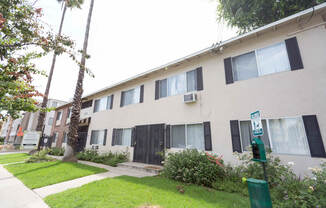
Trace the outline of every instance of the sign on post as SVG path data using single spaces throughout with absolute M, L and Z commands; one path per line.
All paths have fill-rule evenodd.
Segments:
M 23 139 L 21 145 L 23 149 L 33 149 L 37 148 L 38 143 L 41 136 L 41 132 L 39 131 L 25 131 L 24 134 Z
M 261 116 L 260 111 L 257 111 L 250 114 L 252 128 L 253 132 L 253 136 L 262 136 L 264 134 L 263 130 L 263 126 L 261 120 Z

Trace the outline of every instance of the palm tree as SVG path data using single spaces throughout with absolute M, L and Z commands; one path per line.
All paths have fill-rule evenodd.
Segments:
M 79 8 L 80 10 L 82 3 L 83 5 L 84 0 L 56 0 L 60 3 L 62 3 L 63 9 L 61 20 L 58 33 L 58 36 L 61 36 L 63 25 L 67 8 Z M 43 99 L 41 107 L 44 108 L 48 107 L 47 106 L 48 99 L 51 83 L 54 69 L 56 61 L 56 56 L 57 56 L 56 52 L 54 52 L 52 60 L 52 64 L 50 70 L 47 82 L 46 88 Z M 43 112 L 40 112 L 39 114 L 38 121 L 36 129 L 38 131 L 42 131 L 44 123 L 45 115 L 47 113 Z M 38 151 L 40 148 L 40 142 L 38 145 Z
M 82 55 L 81 61 L 81 65 L 79 70 L 78 79 L 76 85 L 75 92 L 73 100 L 72 109 L 72 113 L 69 127 L 68 138 L 67 146 L 66 147 L 64 156 L 62 160 L 65 161 L 76 162 L 77 160 L 76 156 L 76 151 L 78 143 L 78 128 L 80 117 L 81 101 L 83 90 L 83 82 L 85 70 L 86 69 L 85 65 L 87 53 L 88 40 L 89 36 L 90 26 L 93 8 L 94 4 L 94 0 L 91 0 L 88 16 L 85 35 L 84 40 Z

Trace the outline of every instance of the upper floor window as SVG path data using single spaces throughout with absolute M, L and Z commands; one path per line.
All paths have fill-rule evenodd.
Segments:
M 132 130 L 131 128 L 127 128 L 123 129 L 113 129 L 112 142 L 112 146 L 117 145 L 127 146 L 131 146 L 131 142 Z
M 61 120 L 62 116 L 62 112 L 60 110 L 58 113 L 57 111 L 56 121 L 57 121 Z
M 95 113 L 96 112 L 103 111 L 105 110 L 112 109 L 113 101 L 113 95 L 105 97 L 103 97 L 99 99 L 96 99 L 94 104 L 94 108 L 93 112 Z
M 252 78 L 285 71 L 295 70 L 304 68 L 303 66 L 299 49 L 297 39 L 294 37 L 267 47 L 255 50 L 235 57 L 231 57 L 224 59 L 226 82 L 228 84 L 235 82 L 233 81 L 246 80 Z
M 58 137 L 58 133 L 54 133 L 53 136 L 52 143 L 55 143 Z
M 91 134 L 90 145 L 95 144 L 97 144 L 106 145 L 106 141 L 107 131 L 106 129 L 104 130 L 92 130 Z
M 287 52 L 285 42 L 281 42 L 265 48 L 259 49 L 249 53 L 232 58 L 233 75 L 235 81 L 242 80 L 250 79 L 251 78 L 265 75 L 285 71 L 290 71 L 291 69 Z
M 203 88 L 202 69 L 201 67 L 184 73 L 183 73 L 172 76 L 162 80 L 157 80 L 156 82 L 155 99 L 163 98 L 164 97 L 176 95 L 194 91 L 200 90 L 204 89 Z
M 54 108 L 57 107 L 58 104 L 55 100 L 54 102 L 53 100 L 51 108 L 52 107 Z
M 68 120 L 71 116 L 72 112 L 72 107 L 69 107 L 68 110 L 67 114 L 68 114 L 67 116 Z
M 67 132 L 64 132 L 63 142 L 61 143 L 67 143 L 67 139 L 68 137 Z
M 84 109 L 92 106 L 93 100 L 88 100 L 90 101 L 86 101 L 82 103 L 81 108 L 82 109 Z
M 125 106 L 131 104 L 142 103 L 143 101 L 144 89 L 144 85 L 142 85 L 140 86 L 126 91 L 122 91 L 121 94 L 121 98 L 120 107 Z

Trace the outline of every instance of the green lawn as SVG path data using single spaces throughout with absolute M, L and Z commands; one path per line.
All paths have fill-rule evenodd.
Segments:
M 89 208 L 93 207 L 106 208 L 134 208 L 143 205 L 158 205 L 162 208 L 239 208 L 244 208 L 249 207 L 249 199 L 236 194 L 221 192 L 206 188 L 194 185 L 185 185 L 165 178 L 157 177 L 152 177 L 138 178 L 126 176 L 121 176 L 114 178 L 110 178 L 90 183 L 78 188 L 72 189 L 46 197 L 45 201 L 52 208 Z M 180 193 L 176 188 L 181 185 L 184 186 L 184 194 Z
M 18 153 L 16 154 L 8 154 L 0 155 L 0 164 L 6 164 L 10 163 L 19 162 L 23 161 L 29 158 L 31 156 L 26 153 Z
M 28 163 L 14 164 L 5 166 L 5 168 L 24 183 L 28 187 L 32 189 L 41 187 L 77 178 L 102 172 L 106 172 L 107 170 L 99 168 L 78 163 L 72 163 L 57 161 L 50 162 L 32 163 Z

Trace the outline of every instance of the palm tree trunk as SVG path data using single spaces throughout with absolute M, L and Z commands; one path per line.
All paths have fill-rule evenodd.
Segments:
M 76 155 L 76 151 L 78 143 L 78 127 L 80 118 L 81 102 L 82 95 L 83 91 L 83 82 L 85 70 L 85 66 L 87 51 L 88 42 L 92 13 L 94 4 L 94 0 L 91 0 L 88 16 L 85 35 L 84 39 L 83 50 L 81 61 L 81 66 L 79 70 L 78 78 L 74 95 L 72 107 L 72 113 L 69 127 L 68 138 L 67 146 L 66 147 L 64 156 L 62 160 L 65 161 L 76 162 L 77 160 Z
M 51 68 L 50 67 L 50 72 L 48 78 L 46 88 L 43 99 L 41 107 L 46 109 L 48 100 L 49 92 L 51 84 L 53 73 L 56 61 L 56 54 L 54 50 Z M 38 121 L 36 129 L 38 131 L 42 131 L 44 123 L 46 113 L 44 112 L 40 112 L 39 114 Z M 65 2 L 63 10 L 60 24 L 59 29 L 58 36 L 60 36 L 62 31 L 64 19 L 65 17 L 67 7 Z M 38 150 L 40 150 L 40 145 L 41 139 L 38 144 Z

